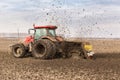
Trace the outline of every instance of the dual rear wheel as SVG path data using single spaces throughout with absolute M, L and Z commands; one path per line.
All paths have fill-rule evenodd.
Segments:
M 37 41 L 33 46 L 32 53 L 32 54 L 35 58 L 46 59 L 50 59 L 54 57 L 56 53 L 56 46 L 55 45 L 52 41 L 45 39 Z

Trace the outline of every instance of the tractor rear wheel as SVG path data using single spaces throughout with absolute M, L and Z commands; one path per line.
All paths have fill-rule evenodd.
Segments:
M 43 39 L 38 41 L 33 45 L 32 54 L 35 58 L 45 59 L 49 59 L 53 58 L 56 52 L 56 48 L 55 44 L 51 41 L 46 39 Z
M 12 53 L 14 57 L 19 58 L 23 58 L 24 57 L 26 53 L 25 46 L 22 44 L 16 44 L 12 46 Z

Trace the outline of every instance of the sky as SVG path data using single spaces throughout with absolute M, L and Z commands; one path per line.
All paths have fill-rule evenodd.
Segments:
M 29 28 L 33 28 L 32 24 L 41 25 L 54 25 L 58 26 L 57 33 L 57 34 L 61 34 L 68 37 L 97 37 L 102 38 L 100 37 L 111 38 L 120 38 L 120 0 L 0 0 L 0 33 L 17 33 L 18 31 L 22 33 L 27 33 L 27 32 Z

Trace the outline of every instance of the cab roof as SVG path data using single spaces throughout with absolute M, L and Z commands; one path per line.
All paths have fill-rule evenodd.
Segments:
M 56 29 L 58 27 L 51 25 L 47 25 L 45 26 L 34 26 L 34 29 L 39 29 L 43 28 L 52 29 Z

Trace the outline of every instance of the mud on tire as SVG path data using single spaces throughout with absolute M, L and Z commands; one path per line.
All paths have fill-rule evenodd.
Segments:
M 46 39 L 43 39 L 38 41 L 33 45 L 32 54 L 35 58 L 45 59 L 49 59 L 53 58 L 56 52 L 56 48 L 55 44 L 51 41 Z
M 19 58 L 23 58 L 24 57 L 26 53 L 25 46 L 22 44 L 16 44 L 12 46 L 12 53 L 14 57 Z

